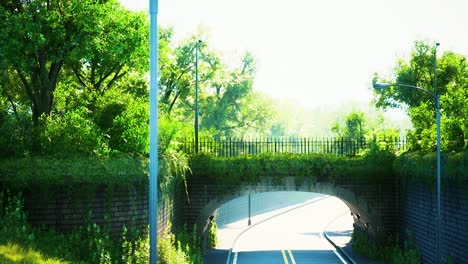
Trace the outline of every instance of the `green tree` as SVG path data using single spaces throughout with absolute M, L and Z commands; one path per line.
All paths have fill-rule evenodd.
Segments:
M 83 94 L 91 99 L 91 105 L 96 102 L 97 98 L 102 95 L 126 75 L 134 71 L 144 74 L 148 69 L 148 64 L 147 59 L 149 55 L 148 45 L 149 25 L 145 15 L 141 13 L 132 12 L 124 9 L 118 2 L 113 1 L 109 1 L 94 10 L 94 16 L 100 19 L 93 23 L 99 23 L 98 26 L 90 27 L 88 31 L 88 40 L 85 46 L 77 48 L 72 53 L 69 65 L 68 65 L 80 84 L 86 92 Z
M 437 91 L 440 95 L 441 115 L 442 145 L 443 149 L 460 149 L 465 146 L 468 135 L 467 119 L 468 105 L 468 64 L 465 56 L 447 51 L 442 56 L 437 58 Z M 414 130 L 407 134 L 414 149 L 434 150 L 436 145 L 436 136 L 435 111 L 433 98 L 418 90 L 401 87 L 393 87 L 380 91 L 375 92 L 375 105 L 382 108 L 391 107 L 406 109 L 413 124 Z M 399 60 L 394 70 L 394 78 L 386 81 L 392 83 L 402 83 L 416 86 L 426 89 L 429 93 L 433 93 L 433 85 L 434 75 L 433 70 L 434 50 L 433 46 L 423 42 L 416 41 L 409 61 Z M 379 78 L 377 74 L 372 82 L 377 82 Z
M 207 82 L 205 89 L 201 111 L 202 122 L 201 127 L 205 129 L 211 129 L 216 131 L 215 137 L 236 137 L 257 136 L 265 133 L 271 116 L 271 107 L 272 103 L 262 94 L 253 92 L 253 83 L 255 72 L 255 63 L 253 55 L 249 53 L 245 53 L 242 59 L 240 66 L 230 71 L 226 69 L 221 70 L 222 75 Z
M 24 90 L 31 102 L 31 106 L 33 121 L 37 125 L 41 114 L 50 114 L 54 98 L 53 94 L 58 82 L 60 72 L 72 51 L 81 45 L 85 45 L 87 23 L 83 22 L 92 20 L 88 7 L 92 5 L 90 0 L 86 2 L 78 1 L 7 1 L 0 4 L 0 26 L 3 30 L 0 36 L 0 57 L 3 63 L 12 67 L 21 83 Z
M 366 134 L 366 120 L 365 113 L 361 111 L 352 111 L 345 117 L 344 124 L 339 122 L 335 122 L 332 126 L 331 131 L 340 137 L 359 139 L 363 138 Z
M 41 139 L 46 125 L 52 122 L 40 124 L 42 115 L 49 116 L 53 113 L 57 89 L 63 83 L 64 88 L 61 95 L 69 95 L 65 101 L 74 96 L 84 97 L 91 110 L 97 94 L 101 95 L 129 72 L 136 71 L 145 72 L 147 52 L 145 47 L 147 42 L 148 23 L 143 15 L 124 10 L 116 0 L 101 1 L 85 0 L 52 1 L 48 0 L 26 1 L 13 0 L 0 2 L 0 27 L 2 31 L 0 38 L 0 69 L 6 70 L 7 75 L 2 78 L 2 95 L 9 100 L 14 113 L 19 103 L 30 107 L 32 120 L 34 125 L 33 146 L 35 152 L 40 152 Z M 72 110 L 83 105 L 72 98 L 71 102 L 62 103 L 63 109 Z M 70 77 L 73 73 L 78 83 L 74 84 Z M 63 114 L 59 109 L 57 114 Z
M 204 39 L 200 33 L 196 34 L 176 45 L 172 42 L 173 30 L 169 28 L 160 30 L 159 40 L 161 44 L 159 48 L 160 56 L 159 60 L 160 66 L 160 81 L 159 85 L 161 97 L 160 98 L 161 106 L 166 113 L 174 114 L 174 112 L 181 113 L 173 110 L 178 107 L 194 109 L 195 79 L 195 63 L 196 65 L 195 52 L 196 44 L 199 39 Z M 201 42 L 199 46 L 199 85 L 201 86 L 209 80 L 213 81 L 214 75 L 219 69 L 220 63 L 220 59 L 216 52 L 210 50 L 205 42 Z
M 264 125 L 271 115 L 270 104 L 262 95 L 254 93 L 252 88 L 255 71 L 255 60 L 251 53 L 246 53 L 241 59 L 239 67 L 230 68 L 222 62 L 221 57 L 217 52 L 210 48 L 206 41 L 199 44 L 199 63 L 198 67 L 199 77 L 199 101 L 200 127 L 202 131 L 208 131 L 216 137 L 245 135 L 246 130 L 253 134 L 264 130 Z M 195 52 L 196 44 L 199 39 L 208 39 L 201 33 L 195 34 L 178 44 L 173 43 L 172 36 L 174 32 L 170 29 L 161 29 L 160 38 L 160 56 L 159 60 L 161 69 L 160 73 L 160 95 L 161 109 L 172 118 L 177 118 L 193 124 L 195 109 Z

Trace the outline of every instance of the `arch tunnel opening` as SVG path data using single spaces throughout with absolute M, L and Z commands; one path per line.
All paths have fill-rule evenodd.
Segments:
M 213 212 L 213 219 L 217 226 L 217 232 L 218 244 L 215 249 L 231 249 L 235 251 L 256 251 L 279 250 L 286 248 L 292 250 L 321 249 L 322 245 L 317 244 L 317 238 L 322 238 L 323 235 L 331 237 L 340 245 L 344 245 L 350 243 L 354 220 L 350 209 L 343 201 L 336 197 L 319 193 L 294 191 L 276 191 L 274 192 L 264 192 L 245 195 L 231 200 L 223 204 Z

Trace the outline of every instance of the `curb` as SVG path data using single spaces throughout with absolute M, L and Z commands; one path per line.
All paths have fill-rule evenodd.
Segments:
M 333 245 L 338 252 L 346 259 L 346 261 L 352 264 L 357 264 L 352 258 L 351 256 L 344 251 L 341 247 L 337 245 L 330 239 L 326 233 L 326 230 L 330 224 L 336 220 L 338 218 L 344 215 L 343 213 L 342 215 L 341 215 L 337 217 L 328 224 L 325 228 L 323 232 L 323 236 L 326 238 L 329 243 Z M 348 212 L 344 213 L 347 214 Z
M 232 248 L 230 249 L 229 250 L 227 259 L 226 264 L 230 264 L 232 251 Z
M 324 236 L 330 244 L 332 244 L 335 248 L 346 260 L 348 262 L 352 264 L 357 264 L 342 248 L 338 246 L 327 236 L 325 232 L 323 234 Z

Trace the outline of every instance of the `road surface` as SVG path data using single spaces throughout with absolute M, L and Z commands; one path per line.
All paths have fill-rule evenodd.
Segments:
M 254 225 L 239 236 L 232 247 L 232 251 L 231 264 L 277 264 L 336 263 L 346 263 L 335 251 L 333 246 L 324 239 L 322 233 L 328 224 L 337 217 L 347 213 L 349 214 L 349 209 L 341 201 L 334 197 L 325 197 L 293 210 Z M 348 224 L 352 225 L 352 221 Z

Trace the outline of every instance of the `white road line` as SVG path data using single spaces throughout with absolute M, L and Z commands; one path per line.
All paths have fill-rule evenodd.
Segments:
M 292 264 L 296 264 L 295 260 L 291 251 L 292 250 L 288 250 L 289 255 L 292 262 Z
M 236 252 L 234 253 L 233 264 L 237 264 L 237 262 L 238 252 Z
M 341 260 L 343 264 L 348 264 L 336 250 L 333 245 L 332 245 L 334 254 Z M 319 234 L 321 235 L 320 236 L 323 241 L 326 241 L 326 243 L 331 245 L 331 243 L 329 243 L 329 241 L 325 239 L 323 232 Z
M 287 257 L 284 250 L 281 250 L 281 251 L 283 258 L 285 264 L 289 264 Z

